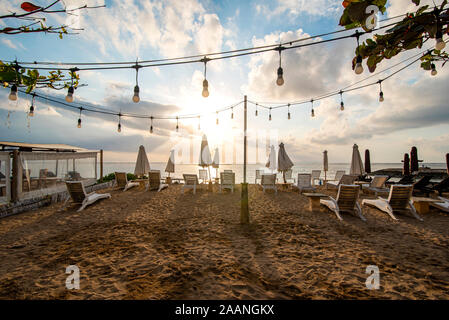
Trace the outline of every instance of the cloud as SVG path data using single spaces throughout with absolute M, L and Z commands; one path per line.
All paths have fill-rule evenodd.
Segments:
M 316 0 L 312 1 L 304 0 L 277 0 L 275 5 L 271 6 L 264 4 L 256 4 L 255 7 L 257 14 L 264 14 L 266 17 L 271 18 L 278 16 L 286 15 L 290 18 L 294 18 L 302 14 L 305 14 L 313 16 L 329 16 L 337 13 L 343 10 L 343 7 L 341 6 L 341 2 L 337 2 L 330 0 Z
M 1 38 L 2 43 L 4 43 L 4 44 L 12 49 L 17 50 L 26 50 L 26 48 L 19 42 L 12 42 L 12 40 L 3 38 L 2 40 Z

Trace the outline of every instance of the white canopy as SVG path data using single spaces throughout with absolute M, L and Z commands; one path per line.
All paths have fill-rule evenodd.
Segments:
M 219 168 L 219 149 L 217 148 L 215 148 L 214 159 L 213 157 L 212 167 L 215 168 Z
M 208 144 L 207 138 L 205 134 L 202 137 L 199 161 L 199 166 L 203 167 L 207 167 L 211 165 L 212 164 L 212 160 L 210 150 Z
M 174 156 L 174 150 L 171 150 L 169 159 L 168 160 L 165 170 L 165 172 L 172 173 L 176 172 L 175 171 Z
M 354 144 L 353 147 L 352 159 L 351 163 L 350 172 L 351 175 L 363 175 L 364 173 L 364 169 L 362 161 L 358 148 L 357 144 Z
M 150 170 L 150 166 L 145 149 L 143 145 L 142 144 L 139 148 L 138 155 L 134 172 L 134 174 L 138 176 L 147 174 Z
M 272 172 L 275 171 L 276 171 L 276 153 L 275 148 L 272 144 L 270 151 L 270 152 L 267 163 L 266 162 L 266 167 L 270 169 Z

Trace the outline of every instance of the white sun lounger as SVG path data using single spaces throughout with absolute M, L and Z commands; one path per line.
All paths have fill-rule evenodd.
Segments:
M 161 181 L 161 174 L 159 170 L 153 170 L 148 173 L 148 185 L 147 183 L 146 191 L 150 190 L 157 190 L 157 192 L 159 192 L 164 189 L 167 188 L 168 188 L 168 184 L 162 184 Z
M 328 188 L 334 189 L 338 189 L 338 188 L 340 184 L 351 185 L 353 184 L 357 177 L 356 176 L 343 174 L 340 179 L 339 181 L 328 181 L 326 184 L 326 189 L 330 189 Z
M 256 170 L 255 173 L 255 184 L 257 184 L 257 180 L 261 180 L 262 179 L 261 177 L 263 170 Z
M 131 188 L 136 186 L 140 186 L 138 182 L 128 181 L 127 178 L 127 174 L 124 172 L 115 172 L 115 184 L 119 189 L 123 189 L 123 191 L 126 191 Z
M 413 190 L 413 185 L 391 185 L 390 191 L 388 199 L 380 198 L 374 200 L 370 199 L 366 199 L 362 201 L 362 205 L 368 205 L 373 206 L 386 213 L 394 220 L 399 220 L 395 217 L 394 212 L 410 212 L 412 216 L 421 221 L 424 221 L 417 213 L 411 199 Z
M 311 174 L 303 173 L 298 173 L 297 180 L 297 185 L 296 185 L 299 190 L 300 194 L 301 193 L 304 191 L 314 191 L 317 189 L 311 185 Z
M 110 193 L 100 194 L 94 192 L 87 194 L 84 187 L 83 183 L 80 181 L 66 181 L 66 184 L 69 195 L 65 201 L 63 205 L 58 211 L 61 211 L 66 208 L 70 199 L 72 199 L 73 204 L 80 204 L 81 206 L 77 211 L 81 211 L 87 206 L 101 199 L 107 198 L 111 198 Z
M 336 199 L 329 197 L 329 200 L 325 199 L 321 199 L 320 202 L 323 205 L 327 207 L 334 212 L 339 220 L 343 220 L 339 212 L 347 212 L 356 213 L 361 220 L 366 221 L 366 218 L 363 216 L 361 208 L 357 202 L 360 190 L 359 186 L 355 185 L 348 185 L 340 184 L 338 189 L 338 193 Z
M 207 182 L 208 178 L 208 171 L 206 170 L 200 169 L 199 172 L 199 178 L 202 182 L 203 183 Z
M 315 185 L 315 181 L 318 180 L 320 180 L 321 172 L 321 170 L 312 170 L 311 179 L 312 185 Z
M 231 172 L 223 172 L 221 173 L 220 174 L 220 192 L 222 192 L 225 188 L 229 189 L 233 192 L 234 192 L 235 180 L 235 173 Z
M 429 205 L 434 207 L 440 210 L 447 212 L 449 212 L 449 199 L 445 198 L 440 196 L 441 197 L 438 197 L 441 202 L 435 202 L 429 203 Z
M 263 189 L 263 192 L 265 192 L 265 190 L 270 189 L 274 190 L 277 195 L 276 178 L 276 174 L 262 174 L 261 177 L 261 185 Z
M 183 174 L 184 182 L 185 182 L 182 188 L 182 193 L 184 193 L 184 190 L 187 189 L 191 189 L 193 190 L 193 194 L 196 194 L 196 190 L 198 185 L 199 185 L 198 176 L 195 174 Z
M 378 176 L 374 176 L 373 180 L 368 184 L 362 186 L 362 189 L 365 193 L 365 191 L 369 193 L 374 193 L 377 198 L 378 193 L 388 193 L 389 189 L 385 187 L 385 182 L 388 180 L 389 176 L 384 175 L 380 175 Z

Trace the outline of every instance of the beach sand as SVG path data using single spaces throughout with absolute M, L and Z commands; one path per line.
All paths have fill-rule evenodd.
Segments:
M 400 221 L 394 222 L 385 214 L 372 208 L 363 207 L 367 222 L 349 214 L 343 214 L 344 221 L 338 221 L 334 214 L 326 210 L 312 213 L 307 210 L 308 199 L 291 190 L 265 194 L 254 185 L 249 187 L 250 225 L 240 225 L 240 186 L 234 194 L 201 191 L 194 195 L 190 192 L 182 195 L 179 184 L 158 193 L 137 188 L 124 192 L 108 189 L 113 198 L 99 201 L 78 214 L 74 206 L 63 212 L 56 212 L 61 203 L 0 220 L 0 299 L 343 299 L 449 299 L 449 216 L 434 209 L 421 222 L 408 216 L 398 215 Z M 79 291 L 65 289 L 66 269 L 69 265 L 78 265 L 81 275 Z M 368 290 L 364 283 L 368 276 L 365 272 L 368 265 L 377 265 L 380 271 L 380 290 Z M 335 191 L 318 190 L 336 196 Z

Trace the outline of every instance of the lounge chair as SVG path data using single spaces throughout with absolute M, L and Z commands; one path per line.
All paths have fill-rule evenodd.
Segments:
M 127 178 L 127 174 L 124 172 L 115 172 L 115 184 L 119 189 L 123 189 L 123 191 L 126 191 L 131 188 L 136 186 L 140 186 L 138 182 L 128 181 Z
M 429 203 L 429 205 L 434 207 L 440 210 L 447 212 L 449 212 L 449 199 L 445 198 L 440 196 L 441 197 L 438 197 L 441 202 L 435 202 Z
M 233 171 L 228 169 L 223 171 L 224 172 L 228 172 L 232 173 Z
M 320 204 L 321 204 L 327 207 L 333 212 L 334 212 L 339 220 L 343 220 L 339 212 L 347 212 L 356 213 L 361 220 L 366 221 L 366 218 L 363 216 L 361 208 L 357 202 L 359 195 L 360 190 L 359 186 L 355 185 L 351 185 L 339 184 L 338 191 L 336 199 L 329 197 L 329 200 L 325 199 L 320 199 Z
M 184 182 L 185 182 L 182 188 L 182 193 L 184 193 L 184 190 L 187 189 L 191 189 L 193 190 L 193 194 L 196 194 L 196 190 L 198 185 L 199 185 L 198 176 L 195 174 L 183 174 Z
M 337 170 L 335 174 L 335 175 L 334 179 L 330 179 L 326 180 L 326 182 L 329 181 L 335 181 L 337 182 L 341 180 L 339 179 L 341 179 L 344 174 L 345 176 L 345 171 L 343 170 Z
M 423 196 L 423 195 L 428 197 L 430 192 L 429 191 L 429 186 L 431 178 L 432 180 L 432 175 L 426 175 L 420 178 L 419 179 L 419 180 L 414 183 L 413 184 L 413 195 L 416 196 Z
M 449 177 L 447 177 L 441 181 L 433 186 L 431 187 L 427 187 L 425 186 L 421 189 L 424 191 L 430 194 L 430 193 L 437 192 L 441 197 L 442 192 L 447 191 L 449 188 Z
M 396 182 L 392 181 L 389 180 L 392 179 L 396 179 L 396 177 L 391 177 L 386 181 L 386 185 L 398 184 L 399 185 L 406 185 L 413 184 L 414 180 L 414 177 L 411 175 L 405 175 L 407 176 L 403 176 L 400 180 Z
M 261 177 L 263 170 L 256 170 L 255 180 L 255 184 L 257 184 L 257 180 L 261 180 Z
M 158 192 L 166 188 L 168 188 L 168 184 L 162 184 L 161 181 L 161 174 L 159 170 L 153 170 L 148 173 L 148 183 L 146 189 L 146 191 L 150 190 L 157 190 L 157 192 Z
M 304 191 L 315 191 L 316 189 L 315 187 L 311 185 L 311 174 L 303 173 L 298 173 L 297 181 L 297 185 L 296 185 L 299 190 L 300 194 L 301 193 Z
M 57 211 L 61 211 L 66 208 L 70 199 L 72 199 L 73 204 L 79 204 L 82 206 L 76 211 L 78 212 L 82 211 L 86 206 L 92 204 L 97 201 L 101 199 L 107 198 L 111 198 L 110 193 L 100 194 L 94 192 L 87 194 L 84 187 L 83 183 L 80 181 L 66 181 L 66 184 L 69 195 L 65 201 L 62 207 Z
M 223 172 L 221 173 L 220 174 L 220 192 L 222 192 L 225 188 L 229 189 L 233 192 L 234 192 L 235 180 L 235 173 L 231 172 Z
M 277 195 L 276 178 L 276 174 L 264 174 L 262 175 L 261 176 L 261 185 L 263 189 L 263 191 L 264 193 L 266 189 L 270 189 L 274 190 Z
M 204 170 L 200 169 L 199 172 L 199 179 L 203 180 L 202 181 L 202 183 L 203 183 L 207 182 L 208 178 L 208 174 L 207 170 Z
M 318 180 L 320 180 L 321 172 L 321 170 L 312 170 L 311 179 L 312 185 L 315 185 L 315 181 Z
M 378 176 L 374 176 L 373 180 L 368 184 L 370 185 L 363 185 L 362 188 L 363 191 L 369 193 L 374 193 L 377 198 L 379 192 L 380 193 L 388 193 L 389 189 L 385 187 L 385 183 L 389 177 L 389 176 L 384 175 L 380 175 Z
M 295 181 L 295 180 L 292 175 L 292 170 L 290 169 L 286 171 L 285 172 L 285 178 L 287 182 L 290 180 L 294 181 L 293 182 L 294 185 Z
M 413 185 L 393 185 L 390 187 L 390 191 L 388 199 L 380 198 L 374 200 L 372 199 L 365 199 L 362 201 L 362 205 L 368 205 L 373 206 L 386 213 L 394 220 L 399 220 L 395 217 L 394 212 L 399 212 L 406 211 L 411 213 L 413 217 L 421 221 L 424 221 L 417 213 L 411 199 L 413 191 Z
M 338 189 L 339 185 L 342 184 L 348 185 L 352 185 L 357 178 L 358 177 L 353 175 L 349 175 L 343 174 L 339 181 L 328 181 L 326 184 L 326 189 L 329 189 L 329 187 L 332 189 Z

